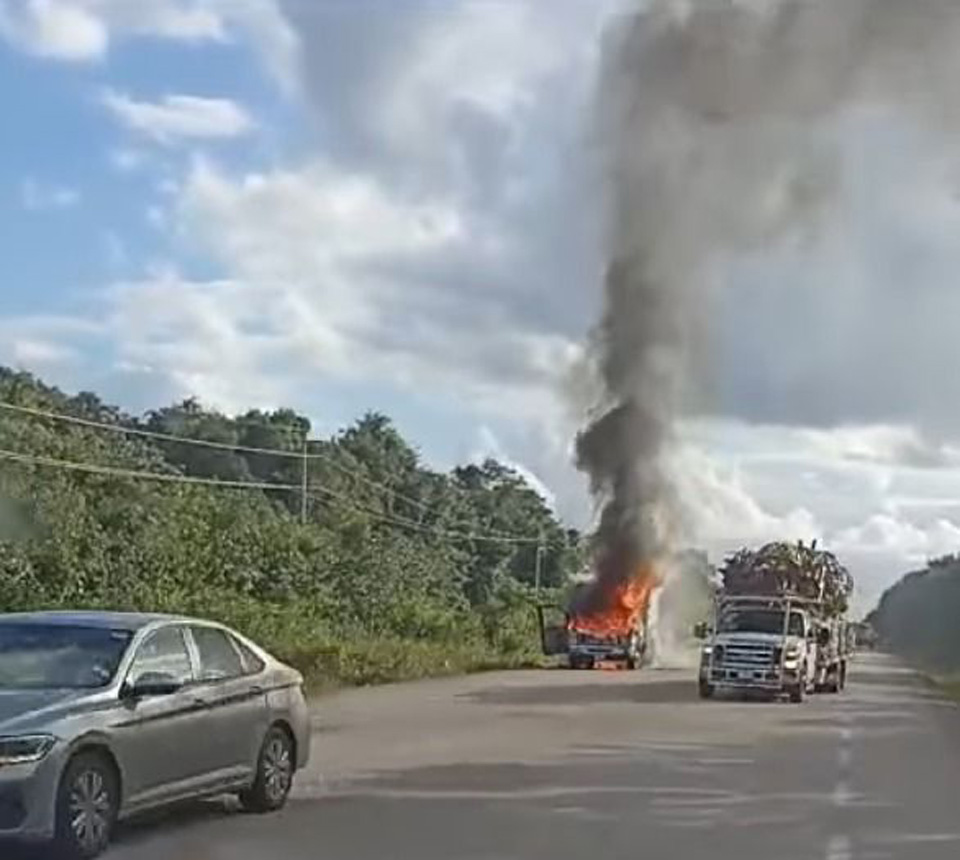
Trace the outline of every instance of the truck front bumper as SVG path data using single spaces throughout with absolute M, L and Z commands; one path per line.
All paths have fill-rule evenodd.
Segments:
M 701 680 L 705 680 L 714 687 L 718 689 L 749 689 L 779 691 L 795 686 L 798 682 L 797 670 L 770 668 L 765 669 L 751 668 L 725 667 L 715 667 L 707 672 L 701 672 Z
M 627 648 L 619 647 L 613 648 L 601 646 L 582 646 L 571 648 L 569 653 L 571 657 L 583 659 L 590 659 L 598 662 L 605 661 L 627 660 L 631 656 Z

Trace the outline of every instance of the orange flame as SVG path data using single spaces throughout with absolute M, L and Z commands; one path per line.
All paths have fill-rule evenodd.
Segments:
M 651 565 L 645 565 L 637 570 L 637 574 L 627 582 L 619 583 L 603 596 L 600 609 L 591 613 L 571 616 L 567 629 L 596 636 L 609 637 L 626 636 L 636 629 L 638 620 L 646 615 L 653 591 L 658 583 L 658 579 Z

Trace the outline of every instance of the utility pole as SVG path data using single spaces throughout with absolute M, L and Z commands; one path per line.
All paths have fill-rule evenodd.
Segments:
M 308 465 L 309 461 L 308 452 L 308 440 L 305 432 L 302 445 L 301 476 L 301 497 L 300 518 L 301 524 L 306 524 L 308 512 Z
M 538 600 L 540 595 L 542 567 L 545 550 L 542 532 L 536 549 L 535 560 L 535 590 Z

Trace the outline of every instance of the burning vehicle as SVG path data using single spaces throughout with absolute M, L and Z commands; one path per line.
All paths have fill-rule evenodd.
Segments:
M 600 610 L 592 606 L 594 582 L 581 583 L 575 588 L 568 605 L 562 608 L 555 605 L 538 607 L 541 638 L 544 653 L 551 656 L 566 655 L 570 669 L 589 669 L 604 665 L 615 665 L 630 669 L 640 668 L 643 664 L 649 640 L 649 606 L 653 583 L 641 580 L 627 583 L 613 591 L 607 604 Z

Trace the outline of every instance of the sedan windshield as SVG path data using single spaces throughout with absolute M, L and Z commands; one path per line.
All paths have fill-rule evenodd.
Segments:
M 784 629 L 784 615 L 782 611 L 762 609 L 741 609 L 730 612 L 723 617 L 720 627 L 720 632 L 726 633 L 739 632 L 782 634 Z M 790 622 L 788 634 L 794 636 L 803 636 L 803 621 L 800 613 L 792 612 L 790 618 Z
M 106 686 L 113 678 L 132 636 L 130 631 L 105 628 L 44 624 L 1 623 L 0 628 L 0 688 L 40 689 L 51 688 L 91 689 Z

